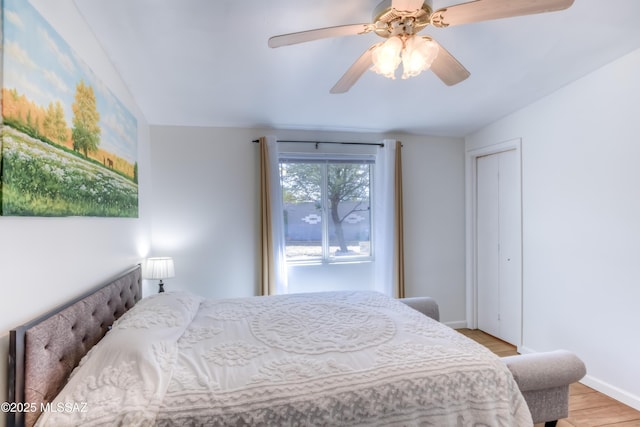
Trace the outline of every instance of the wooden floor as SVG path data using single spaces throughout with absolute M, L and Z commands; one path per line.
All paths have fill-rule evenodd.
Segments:
M 640 427 L 640 412 L 590 388 L 579 383 L 570 385 L 569 417 L 558 421 L 557 427 L 594 427 L 598 426 L 617 427 Z M 457 329 L 463 334 L 482 344 L 501 357 L 513 355 L 517 355 L 516 347 L 479 330 Z M 536 424 L 536 427 L 543 426 L 543 424 Z

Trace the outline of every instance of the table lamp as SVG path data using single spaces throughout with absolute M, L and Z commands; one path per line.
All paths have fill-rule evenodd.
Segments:
M 159 293 L 164 292 L 164 288 L 163 279 L 170 278 L 175 276 L 174 263 L 172 257 L 153 257 L 147 259 L 146 268 L 146 278 L 151 279 L 159 279 Z

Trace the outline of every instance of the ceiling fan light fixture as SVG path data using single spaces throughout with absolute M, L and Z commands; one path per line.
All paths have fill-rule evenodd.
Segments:
M 403 43 L 399 36 L 395 36 L 388 39 L 373 50 L 372 55 L 373 67 L 372 65 L 371 70 L 388 78 L 395 79 L 395 71 L 401 62 L 401 53 L 403 49 Z
M 375 9 L 370 23 L 342 25 L 315 29 L 274 36 L 268 40 L 268 46 L 272 48 L 332 37 L 365 34 L 372 32 L 388 40 L 370 46 L 351 66 L 330 91 L 330 93 L 343 93 L 349 90 L 368 69 L 391 79 L 395 79 L 396 69 L 403 63 L 402 79 L 419 75 L 423 71 L 430 68 L 439 79 L 448 86 L 456 85 L 469 77 L 470 73 L 456 58 L 443 47 L 430 37 L 418 37 L 417 34 L 429 25 L 441 28 L 471 23 L 564 10 L 570 7 L 576 0 L 468 0 L 433 11 L 431 4 L 433 0 L 382 0 Z
M 439 51 L 438 44 L 428 37 L 424 37 L 412 36 L 407 39 L 405 43 L 405 47 L 402 53 L 402 60 L 403 70 L 402 79 L 406 79 L 418 75 L 423 71 L 429 69 L 437 56 Z

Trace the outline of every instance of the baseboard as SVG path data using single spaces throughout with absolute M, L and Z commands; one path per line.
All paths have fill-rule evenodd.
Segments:
M 579 382 L 585 385 L 618 401 L 640 411 L 640 397 L 627 392 L 619 388 L 598 379 L 589 375 L 587 375 Z M 535 353 L 537 352 L 527 347 L 518 347 L 517 351 L 521 354 L 528 354 Z
M 441 322 L 447 326 L 451 327 L 453 329 L 460 329 L 467 328 L 467 322 L 465 321 L 454 321 L 450 322 Z
M 640 411 L 640 397 L 627 392 L 619 388 L 593 377 L 587 374 L 580 382 L 585 385 L 633 408 Z

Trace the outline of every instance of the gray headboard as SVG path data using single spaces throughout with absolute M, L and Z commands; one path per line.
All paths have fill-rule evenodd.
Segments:
M 86 293 L 59 308 L 15 329 L 10 332 L 8 398 L 10 402 L 34 404 L 38 411 L 8 413 L 7 426 L 32 426 L 39 417 L 41 404 L 53 400 L 62 388 L 71 372 L 77 365 L 81 359 L 106 333 L 114 321 L 141 299 L 141 266 L 137 265 L 112 279 L 102 286 Z

